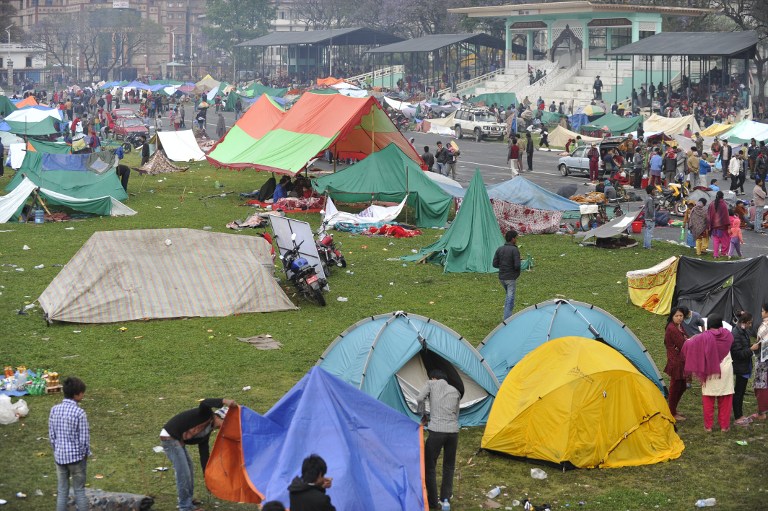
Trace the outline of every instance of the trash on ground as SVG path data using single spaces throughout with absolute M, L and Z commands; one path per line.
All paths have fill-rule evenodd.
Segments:
M 496 486 L 486 493 L 486 496 L 490 499 L 496 498 L 499 494 L 500 494 L 501 490 L 499 486 Z
M 268 350 L 279 349 L 283 346 L 279 341 L 275 340 L 271 335 L 265 334 L 244 338 L 239 337 L 237 338 L 239 341 L 248 343 L 260 350 Z
M 155 453 L 162 453 L 164 452 L 164 448 L 161 446 L 156 446 L 152 448 Z
M 537 468 L 532 468 L 530 472 L 532 478 L 542 480 L 547 479 L 547 474 L 544 470 Z
M 29 246 L 25 244 L 24 246 L 23 244 L 23 250 L 28 251 L 26 250 L 30 250 L 30 247 Z
M 162 472 L 170 470 L 167 468 L 169 467 L 165 467 L 159 466 L 161 467 L 157 467 L 152 470 L 154 472 Z
M 342 302 L 348 302 L 348 298 L 346 297 L 339 296 L 338 298 L 337 296 L 337 301 Z
M 497 502 L 493 500 L 487 499 L 482 505 L 483 508 L 488 509 L 499 509 L 503 506 Z

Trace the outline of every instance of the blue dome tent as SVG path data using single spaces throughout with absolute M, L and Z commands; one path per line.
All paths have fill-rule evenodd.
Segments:
M 502 382 L 510 370 L 526 355 L 548 341 L 556 338 L 573 336 L 599 340 L 619 351 L 626 358 L 645 376 L 653 382 L 663 394 L 667 394 L 661 374 L 643 344 L 627 326 L 605 310 L 587 303 L 562 299 L 556 299 L 531 306 L 511 316 L 490 333 L 478 347 L 479 352 L 492 369 L 498 380 Z
M 417 421 L 415 398 L 428 379 L 428 371 L 441 368 L 448 376 L 448 381 L 463 393 L 459 421 L 461 426 L 475 426 L 485 424 L 499 385 L 492 371 L 472 345 L 456 332 L 437 322 L 425 317 L 400 311 L 367 318 L 358 322 L 344 332 L 330 345 L 316 365 Z

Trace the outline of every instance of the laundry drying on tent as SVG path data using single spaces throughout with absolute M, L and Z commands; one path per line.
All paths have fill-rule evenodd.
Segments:
M 679 458 L 685 446 L 675 431 L 675 422 L 664 397 L 644 375 L 618 351 L 606 344 L 577 336 L 569 336 L 550 340 L 524 356 L 511 370 L 502 384 L 490 414 L 481 443 L 483 448 L 519 457 L 550 462 L 566 468 L 613 468 L 654 464 Z
M 678 268 L 678 258 L 673 256 L 650 268 L 626 272 L 630 300 L 635 305 L 655 314 L 666 315 L 670 313 Z
M 397 203 L 404 201 L 414 210 L 415 218 L 412 223 L 420 227 L 441 227 L 446 224 L 450 207 L 453 201 L 451 197 L 429 178 L 419 164 L 406 155 L 396 144 L 392 143 L 386 147 L 355 164 L 338 172 L 317 178 L 312 183 L 313 189 L 320 194 L 328 194 L 334 201 L 347 203 L 377 201 Z
M 517 176 L 509 180 L 487 188 L 497 222 L 503 232 L 513 229 L 522 234 L 529 234 L 552 233 L 558 231 L 565 211 L 579 211 L 579 204 L 551 192 L 541 187 L 521 176 Z
M 562 299 L 556 299 L 539 303 L 518 312 L 504 321 L 486 337 L 478 347 L 479 352 L 488 363 L 499 381 L 503 381 L 511 369 L 530 352 L 554 338 L 574 336 L 592 339 L 596 342 L 607 344 L 617 350 L 626 358 L 663 393 L 667 393 L 661 374 L 643 344 L 627 326 L 605 310 L 587 303 Z
M 142 230 L 102 231 L 94 233 L 58 274 L 38 299 L 48 321 L 79 323 L 111 323 L 123 321 L 186 317 L 218 317 L 253 312 L 292 310 L 296 308 L 275 280 L 270 243 L 263 238 L 184 229 L 146 229 Z
M 381 510 L 394 511 L 426 510 L 426 491 L 422 471 L 424 444 L 420 425 L 320 368 L 314 367 L 263 416 L 245 407 L 231 407 L 215 442 L 205 473 L 206 486 L 218 498 L 234 502 L 257 503 L 268 500 L 289 501 L 288 487 L 294 477 L 300 475 L 302 460 L 312 452 L 321 456 L 327 463 L 329 477 L 333 477 L 333 486 L 326 491 L 337 511 Z
M 476 350 L 459 334 L 432 319 L 400 311 L 371 317 L 360 321 L 339 335 L 326 350 L 318 362 L 318 366 L 418 422 L 421 417 L 417 413 L 416 397 L 428 380 L 428 372 L 434 369 L 441 369 L 447 374 L 449 383 L 462 393 L 459 422 L 463 426 L 473 426 L 485 423 L 499 384 L 491 369 Z

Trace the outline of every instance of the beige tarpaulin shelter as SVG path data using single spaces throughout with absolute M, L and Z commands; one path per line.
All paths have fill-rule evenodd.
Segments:
M 220 86 L 221 82 L 216 80 L 208 73 L 205 77 L 196 83 L 196 87 L 203 90 L 208 91 Z
M 64 267 L 38 299 L 48 321 L 58 321 L 78 323 L 110 323 L 134 320 L 188 317 L 218 317 L 244 313 L 291 310 L 296 308 L 274 279 L 274 270 L 269 243 L 264 238 L 184 229 L 149 229 L 95 232 Z
M 598 142 L 602 139 L 587 136 L 571 131 L 561 126 L 558 126 L 549 133 L 548 141 L 552 147 L 564 148 L 569 139 L 576 139 L 577 136 L 581 136 L 582 140 L 586 143 Z M 572 149 L 575 147 L 573 144 Z
M 700 132 L 701 130 L 694 116 L 692 115 L 675 118 L 661 116 L 657 114 L 654 114 L 644 121 L 643 125 L 645 132 L 661 132 L 671 136 L 683 133 L 688 125 L 692 133 Z

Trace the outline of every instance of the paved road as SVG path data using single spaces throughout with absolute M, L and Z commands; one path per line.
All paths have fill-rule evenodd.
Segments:
M 506 163 L 506 155 L 507 147 L 505 143 L 494 141 L 476 142 L 467 138 L 457 141 L 460 147 L 461 154 L 457 167 L 457 180 L 467 188 L 476 168 L 480 170 L 486 185 L 499 183 L 511 178 L 511 172 Z M 579 194 L 592 190 L 587 184 L 587 176 L 562 176 L 557 169 L 559 151 L 536 151 L 534 155 L 534 171 L 523 173 L 526 178 L 553 192 L 565 184 L 577 184 Z M 743 234 L 745 244 L 741 247 L 745 257 L 754 257 L 768 254 L 768 235 L 761 235 L 745 230 Z M 450 137 L 406 131 L 405 136 L 415 138 L 414 145 L 421 154 L 424 145 L 429 145 L 433 154 L 438 140 L 445 142 L 450 141 Z M 653 239 L 679 241 L 679 228 L 655 228 Z M 208 114 L 208 132 L 213 135 L 215 131 L 217 115 L 211 107 Z M 234 112 L 223 112 L 227 129 L 234 124 Z M 188 104 L 186 108 L 187 125 L 194 116 L 192 105 Z M 624 207 L 625 211 L 640 209 L 641 203 L 631 203 Z

